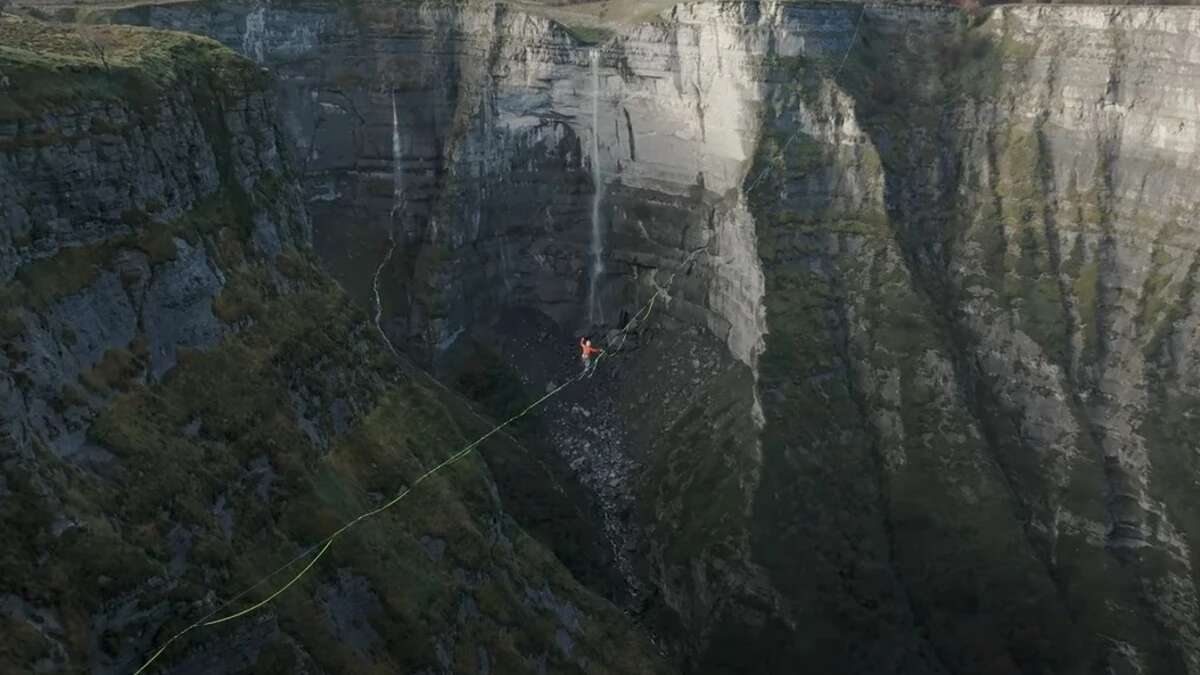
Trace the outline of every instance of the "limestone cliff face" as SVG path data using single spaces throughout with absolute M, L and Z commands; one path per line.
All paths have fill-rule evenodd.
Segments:
M 891 626 L 865 659 L 902 671 L 965 672 L 981 668 L 1195 672 L 1198 666 L 1194 515 L 1178 478 L 1196 471 L 1187 449 L 1186 377 L 1178 370 L 1190 322 L 1190 169 L 1196 113 L 1186 82 L 1194 68 L 1194 10 L 1024 7 L 999 9 L 972 24 L 938 10 L 868 12 L 861 51 L 833 85 L 801 75 L 795 107 L 780 109 L 776 135 L 805 131 L 786 153 L 766 135 L 760 159 L 780 165 L 764 194 L 752 197 L 767 283 L 767 346 L 760 364 L 765 415 L 763 481 L 756 497 L 760 560 L 771 559 L 772 578 L 802 600 L 799 621 L 817 621 L 818 608 L 846 613 L 848 625 Z M 798 651 L 828 657 L 838 649 L 813 642 Z M 865 635 L 842 629 L 847 650 Z
M 286 176 L 265 79 L 245 68 L 220 81 L 210 43 L 177 57 L 172 91 L 138 100 L 139 88 L 167 85 L 148 81 L 92 98 L 70 89 L 85 86 L 70 74 L 58 75 L 67 82 L 37 82 L 46 72 L 16 61 L 5 72 L 10 105 L 0 126 L 0 279 L 7 284 L 3 327 L 8 348 L 0 360 L 3 366 L 0 435 L 26 450 L 37 440 L 65 458 L 81 449 L 86 415 L 46 407 L 54 394 L 102 362 L 109 350 L 139 349 L 147 359 L 147 377 L 156 381 L 175 365 L 179 348 L 211 348 L 228 330 L 213 312 L 212 303 L 227 281 L 224 273 L 184 224 L 189 212 L 210 209 L 235 191 L 245 203 L 253 244 L 259 255 L 274 257 L 285 247 L 308 246 L 311 234 L 296 183 Z M 22 44 L 25 24 L 10 21 L 3 34 Z
M 741 6 L 682 11 L 674 23 L 641 27 L 593 50 L 555 22 L 496 5 L 359 3 L 352 9 L 316 2 L 257 6 L 214 3 L 145 7 L 118 14 L 116 19 L 206 33 L 280 71 L 280 109 L 305 170 L 306 193 L 316 226 L 317 248 L 345 285 L 367 300 L 374 266 L 386 252 L 389 233 L 409 243 L 395 268 L 384 274 L 384 297 L 394 330 L 435 349 L 475 321 L 495 316 L 487 308 L 520 304 L 537 307 L 560 321 L 578 321 L 587 296 L 593 173 L 601 175 L 600 211 L 607 264 L 601 286 L 601 310 L 611 322 L 654 282 L 628 283 L 633 274 L 680 259 L 690 249 L 711 243 L 730 264 L 717 266 L 688 306 L 748 364 L 761 343 L 761 275 L 756 268 L 749 219 L 736 199 L 716 207 L 740 182 L 754 148 L 761 92 L 754 73 L 770 39 L 764 30 L 747 46 Z
M 1194 405 L 1197 400 L 1194 195 L 1198 15 L 1193 8 L 1001 7 L 974 18 L 940 7 L 715 3 L 680 6 L 643 25 L 614 27 L 597 47 L 546 18 L 491 4 L 313 2 L 279 4 L 187 3 L 123 11 L 117 18 L 206 33 L 276 69 L 281 115 L 300 160 L 319 253 L 338 279 L 364 300 L 391 237 L 400 244 L 380 287 L 391 331 L 427 359 L 503 305 L 531 306 L 570 326 L 583 322 L 589 289 L 592 202 L 598 191 L 605 264 L 599 302 L 608 319 L 648 295 L 694 247 L 709 249 L 673 289 L 666 315 L 624 366 L 617 400 L 645 473 L 636 484 L 644 576 L 658 593 L 653 619 L 686 665 L 700 672 L 793 672 L 798 662 L 816 672 L 1200 672 Z
M 0 671 L 132 673 L 170 637 L 205 614 L 226 615 L 261 599 L 300 570 L 294 563 L 244 597 L 234 597 L 358 514 L 377 507 L 493 424 L 383 344 L 363 312 L 317 266 L 301 192 L 278 126 L 268 75 L 214 42 L 176 33 L 113 27 L 62 27 L 0 15 L 0 195 L 0 412 L 0 534 L 8 543 L 0 557 Z M 505 510 L 488 466 L 466 460 L 404 501 L 405 514 L 387 511 L 345 535 L 289 592 L 245 619 L 202 629 L 172 643 L 148 672 L 208 673 L 257 672 L 658 672 L 652 650 L 615 608 L 585 589 Z M 486 449 L 497 466 L 523 461 L 526 450 L 505 437 Z
M 587 175 L 575 131 L 561 119 L 499 112 L 526 102 L 502 100 L 491 71 L 506 18 L 498 7 L 376 3 L 347 6 L 315 2 L 281 6 L 220 3 L 137 9 L 117 18 L 206 33 L 279 71 L 278 107 L 304 173 L 308 205 L 316 224 L 316 242 L 330 270 L 363 302 L 370 300 L 374 271 L 395 238 L 405 244 L 380 284 L 390 331 L 424 345 L 430 355 L 468 323 L 475 307 L 487 307 L 506 293 L 541 294 L 540 303 L 566 312 L 581 284 L 568 271 L 583 259 L 586 240 L 563 241 L 563 232 L 586 216 Z M 548 58 L 572 58 L 586 71 L 586 53 L 567 54 L 570 39 L 544 22 L 527 30 L 546 32 Z M 502 275 L 509 260 L 521 267 Z

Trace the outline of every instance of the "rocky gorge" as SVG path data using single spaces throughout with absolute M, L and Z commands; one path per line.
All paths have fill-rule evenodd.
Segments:
M 172 636 L 194 621 L 240 610 L 233 589 L 285 578 L 334 527 L 384 502 L 491 422 L 386 345 L 369 319 L 317 265 L 307 212 L 269 91 L 270 77 L 211 40 L 130 28 L 74 28 L 0 16 L 3 219 L 3 319 L 0 520 L 7 545 L 0 559 L 0 671 L 134 673 Z M 661 671 L 659 660 L 612 606 L 579 584 L 547 549 L 512 519 L 495 491 L 504 458 L 536 477 L 538 462 L 509 437 L 486 444 L 493 468 L 466 465 L 409 501 L 422 513 L 349 538 L 323 560 L 323 573 L 285 600 L 287 609 L 176 641 L 151 670 L 175 672 L 370 672 Z
M 77 48 L 93 70 L 55 92 L 8 73 L 62 65 L 6 61 L 0 132 L 0 272 L 5 285 L 5 527 L 28 547 L 7 555 L 4 579 L 25 579 L 46 560 L 66 561 L 43 579 L 0 590 L 4 622 L 28 638 L 0 658 L 50 671 L 120 672 L 169 624 L 165 603 L 205 602 L 199 589 L 250 582 L 259 556 L 285 557 L 445 452 L 466 438 L 575 374 L 578 334 L 606 334 L 663 293 L 608 366 L 480 454 L 482 459 L 319 568 L 319 577 L 260 621 L 227 630 L 239 648 L 222 655 L 201 639 L 174 655 L 163 672 L 285 672 L 514 672 L 609 671 L 883 673 L 1200 673 L 1200 608 L 1197 597 L 1198 481 L 1194 183 L 1199 119 L 1200 12 L 1190 7 L 1001 5 L 972 13 L 944 5 L 759 2 L 545 4 L 296 0 L 254 3 L 200 1 L 127 4 L 27 2 L 39 13 L 108 36 L 106 24 L 132 24 L 213 37 L 195 73 L 238 73 L 195 89 L 162 86 L 161 61 L 140 47 L 124 55 L 136 77 L 114 93 L 84 80 L 122 81 L 84 40 Z M 62 548 L 103 543 L 127 557 L 83 565 Z M 162 490 L 179 490 L 164 466 L 202 476 L 164 508 Z M 107 578 L 82 600 L 66 602 L 66 586 L 84 575 Z M 158 495 L 132 481 L 145 473 L 164 476 Z M 227 523 L 277 523 L 251 534 Z M 233 373 L 260 373 L 261 391 Z M 63 49 L 58 39 L 25 50 Z

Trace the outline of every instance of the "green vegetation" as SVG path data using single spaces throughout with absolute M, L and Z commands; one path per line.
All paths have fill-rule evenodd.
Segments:
M 863 48 L 852 54 L 838 84 L 852 98 L 857 121 L 880 154 L 890 211 L 881 228 L 856 212 L 831 211 L 814 198 L 780 204 L 779 194 L 823 195 L 838 189 L 798 159 L 784 158 L 774 137 L 763 140 L 750 176 L 767 166 L 773 171 L 750 199 L 766 281 L 767 348 L 760 358 L 759 388 L 764 409 L 762 481 L 754 508 L 756 555 L 797 610 L 792 660 L 822 673 L 847 670 L 843 656 L 866 642 L 913 640 L 914 649 L 933 649 L 950 670 L 1018 671 L 1030 664 L 1061 671 L 1104 650 L 1094 635 L 1111 635 L 1138 645 L 1148 663 L 1172 664 L 1149 606 L 1188 584 L 1181 549 L 1167 554 L 1160 542 L 1118 559 L 1103 553 L 1104 523 L 1117 514 L 1157 534 L 1169 529 L 1158 515 L 1132 497 L 1107 504 L 1101 487 L 1138 495 L 1105 460 L 1094 377 L 1118 377 L 1136 355 L 1123 350 L 1124 331 L 1132 324 L 1146 353 L 1155 419 L 1140 430 L 1152 447 L 1155 493 L 1165 495 L 1171 526 L 1189 542 L 1200 530 L 1200 510 L 1186 506 L 1196 459 L 1187 455 L 1189 428 L 1168 422 L 1196 403 L 1175 359 L 1192 289 L 1178 234 L 1116 208 L 1122 199 L 1108 184 L 1114 154 L 1102 147 L 1093 175 L 1063 187 L 1063 165 L 1051 166 L 1041 117 L 1007 124 L 1010 99 L 1019 99 L 1038 48 L 1021 28 L 984 20 L 945 35 L 940 52 L 921 39 L 906 48 L 866 23 Z M 1154 251 L 1144 278 L 1139 257 L 1119 260 L 1112 280 L 1101 268 L 1105 245 L 1136 247 L 1125 227 Z M 1043 440 L 1040 397 L 1055 397 L 1068 412 L 1060 438 Z M 1015 329 L 1032 338 L 1061 371 L 1046 370 L 1037 353 L 1004 344 Z M 1100 334 L 1122 350 L 1098 365 Z M 779 94 L 775 110 L 788 111 L 794 104 Z M 886 610 L 899 604 L 911 608 L 912 618 Z M 999 338 L 980 345 L 977 329 Z M 1076 337 L 1083 337 L 1083 353 L 1071 353 Z
M 223 189 L 207 197 L 181 217 L 166 223 L 159 216 L 166 206 L 155 201 L 121 214 L 119 221 L 133 232 L 103 241 L 63 249 L 55 255 L 23 266 L 12 281 L 0 288 L 0 335 L 11 338 L 23 330 L 22 309 L 38 311 L 92 283 L 120 249 L 139 249 L 155 264 L 173 260 L 176 254 L 175 237 L 197 244 L 209 233 L 236 223 L 237 236 L 247 236 L 253 205 L 274 205 L 286 181 L 283 175 L 264 175 L 248 195 L 238 183 L 230 155 L 230 140 L 223 113 L 229 99 L 266 86 L 263 76 L 250 64 L 213 41 L 177 33 L 111 26 L 72 27 L 6 16 L 0 17 L 0 71 L 7 79 L 7 89 L 0 99 L 0 119 L 23 119 L 62 107 L 76 107 L 81 101 L 108 102 L 125 109 L 128 125 L 154 124 L 162 96 L 183 87 L 191 90 L 198 114 L 215 151 Z M 39 132 L 36 127 L 11 142 L 22 146 L 73 141 L 55 132 Z M 123 132 L 106 116 L 97 114 L 84 134 L 115 134 Z
M 659 15 L 677 4 L 674 0 L 601 0 L 567 4 L 559 3 L 554 0 L 510 0 L 506 3 L 526 13 L 549 18 L 565 25 L 580 25 L 594 26 L 606 31 L 614 31 L 624 27 L 658 20 Z
M 140 250 L 156 265 L 175 258 L 177 237 L 204 251 L 226 280 L 213 311 L 239 330 L 210 351 L 180 349 L 177 366 L 160 382 L 147 381 L 148 355 L 141 336 L 125 349 L 113 349 L 49 403 L 60 410 L 87 409 L 105 401 L 87 433 L 88 447 L 101 449 L 98 470 L 59 460 L 49 448 L 33 447 L 30 461 L 6 469 L 4 486 L 14 499 L 0 500 L 0 534 L 14 542 L 0 553 L 0 575 L 16 584 L 12 591 L 36 606 L 54 608 L 63 622 L 63 645 L 73 667 L 95 667 L 94 617 L 117 597 L 135 597 L 144 616 L 120 631 L 97 636 L 105 658 L 137 658 L 194 619 L 203 597 L 229 597 L 352 518 L 392 497 L 436 463 L 492 425 L 405 360 L 397 360 L 376 340 L 365 315 L 319 269 L 311 252 L 288 248 L 272 261 L 259 257 L 251 243 L 253 216 L 262 210 L 284 208 L 290 177 L 266 174 L 247 192 L 234 171 L 235 132 L 225 126 L 225 112 L 250 88 L 264 84 L 256 68 L 213 42 L 172 33 L 98 26 L 71 28 L 6 17 L 0 19 L 0 67 L 11 87 L 0 98 L 0 119 L 24 120 L 86 101 L 119 104 L 135 124 L 153 124 L 163 94 L 185 88 L 214 152 L 222 188 L 177 219 L 164 223 L 159 203 L 120 216 L 130 234 L 66 250 L 21 268 L 16 279 L 0 287 L 0 328 L 7 339 L 21 332 L 24 321 L 111 271 L 120 250 Z M 579 587 L 552 555 L 502 511 L 488 467 L 475 455 L 419 486 L 400 505 L 349 531 L 309 575 L 262 612 L 275 616 L 287 640 L 273 638 L 252 670 L 287 673 L 295 663 L 293 643 L 329 672 L 409 672 L 439 668 L 438 640 L 449 648 L 454 672 L 479 672 L 479 649 L 486 649 L 493 668 L 520 671 L 544 652 L 548 669 L 563 672 L 649 672 L 657 668 L 655 659 L 616 609 Z M 337 630 L 321 597 L 336 588 L 343 573 L 362 580 L 377 604 L 365 617 L 381 640 L 361 654 Z M 528 602 L 526 589 L 545 589 L 581 612 L 582 628 L 569 659 L 554 645 L 559 623 L 548 609 Z M 48 647 L 37 632 L 5 625 L 0 671 L 24 672 Z M 163 658 L 167 665 L 201 643 L 237 642 L 251 618 L 181 639 Z M 482 450 L 498 450 L 511 474 L 522 449 L 499 437 Z M 90 133 L 119 134 L 124 129 L 93 119 Z M 172 612 L 164 626 L 155 607 Z M 28 142 L 58 142 L 70 139 L 43 137 Z
M 994 24 L 989 24 L 985 15 L 980 15 L 958 33 L 942 43 L 939 55 L 944 82 L 952 91 L 981 99 L 989 99 L 1001 94 L 1005 90 L 1005 72 L 1020 72 L 1036 54 L 1039 44 L 1018 39 L 1008 30 L 993 32 Z
M 102 266 L 109 261 L 118 246 L 107 243 L 65 249 L 56 256 L 29 264 L 21 268 L 15 278 L 15 282 L 9 289 L 9 302 L 25 305 L 32 309 L 45 308 L 55 300 L 80 291 L 95 280 L 99 276 Z
M 1149 357 L 1161 348 L 1175 322 L 1186 315 L 1193 286 L 1192 275 L 1196 270 L 1196 262 L 1186 263 L 1175 243 L 1179 240 L 1180 228 L 1172 223 L 1162 226 L 1150 222 L 1137 224 L 1139 231 L 1159 231 L 1151 248 L 1152 254 L 1148 272 L 1141 292 L 1136 323 L 1145 354 Z
M 239 210 L 250 208 L 244 201 L 230 198 L 229 192 L 216 192 L 179 218 L 164 223 L 131 217 L 126 222 L 137 227 L 133 233 L 96 243 L 63 249 L 53 256 L 32 262 L 20 268 L 12 281 L 0 286 L 0 336 L 13 338 L 24 329 L 20 312 L 44 310 L 60 299 L 82 291 L 108 269 L 114 257 L 123 249 L 144 252 L 152 266 L 174 260 L 177 254 L 175 239 L 179 237 L 193 246 L 201 246 L 207 238 L 214 237 L 219 261 L 228 264 L 244 262 L 247 256 L 240 241 L 250 233 Z M 223 320 L 232 322 L 248 314 L 249 306 L 261 301 L 239 276 L 221 295 L 215 308 Z M 272 196 L 269 190 L 273 180 L 263 180 L 254 195 L 255 201 L 268 202 Z M 261 283 L 266 270 L 258 269 L 248 273 Z M 284 261 L 291 260 L 293 256 L 285 256 Z
M 526 401 L 536 397 L 526 389 L 515 372 L 506 366 L 501 355 L 491 346 L 473 338 L 468 337 L 456 342 L 452 354 L 456 359 L 451 383 L 455 389 L 471 400 L 481 403 L 499 419 L 504 419 L 518 412 Z
M 124 477 L 112 482 L 61 465 L 51 474 L 15 475 L 8 487 L 23 498 L 0 504 L 3 535 L 20 537 L 20 544 L 0 554 L 0 569 L 7 578 L 28 580 L 25 594 L 84 618 L 114 593 L 131 592 L 171 566 L 173 533 L 185 532 L 188 565 L 171 597 L 196 598 L 216 580 L 222 596 L 246 585 L 346 521 L 410 484 L 421 472 L 486 429 L 487 423 L 409 366 L 393 362 L 379 344 L 359 338 L 367 318 L 318 272 L 310 256 L 291 252 L 279 266 L 301 290 L 282 295 L 264 262 L 226 242 L 229 282 L 226 293 L 236 292 L 238 316 L 253 319 L 249 327 L 211 352 L 181 352 L 178 366 L 162 384 L 147 386 L 132 376 L 146 367 L 136 350 L 113 350 L 81 380 L 88 391 L 118 394 L 92 427 L 91 441 L 113 453 Z M 326 670 L 365 672 L 411 671 L 437 664 L 431 636 L 456 632 L 466 643 L 484 645 L 496 660 L 516 662 L 552 645 L 556 629 L 537 608 L 525 608 L 521 583 L 551 583 L 557 593 L 600 621 L 620 624 L 619 614 L 581 591 L 541 547 L 505 521 L 480 458 L 474 456 L 421 486 L 404 503 L 348 534 L 310 576 L 272 608 L 285 628 Z M 375 657 L 356 653 L 334 634 L 315 593 L 341 569 L 365 577 L 382 605 L 369 619 L 384 641 Z M 59 509 L 32 487 L 49 479 L 59 494 L 73 495 L 68 511 L 86 523 L 59 539 L 48 538 L 44 527 Z M 637 672 L 649 662 L 635 650 L 624 655 L 603 641 L 576 645 L 594 663 L 625 664 L 617 670 Z M 300 430 L 293 396 L 299 391 L 309 398 L 305 414 L 331 443 L 321 448 Z M 453 622 L 464 592 L 490 611 L 462 626 Z M 66 644 L 74 660 L 87 652 L 86 620 Z M 341 435 L 331 412 L 340 407 L 362 411 Z M 420 543 L 427 536 L 445 542 L 444 558 L 431 560 Z M 232 537 L 228 537 L 213 509 L 220 498 L 233 518 Z M 503 534 L 517 547 L 513 554 L 488 549 L 486 540 Z M 35 635 L 14 646 L 14 660 L 41 649 Z M 461 652 L 455 671 L 476 672 L 476 650 Z M 231 629 L 217 629 L 197 636 L 190 642 L 229 638 Z M 578 668 L 551 649 L 550 660 L 563 673 Z M 182 614 L 161 629 L 159 639 L 191 620 Z M 454 569 L 466 570 L 481 580 L 464 588 Z M 48 561 L 36 578 L 25 573 L 43 554 Z M 286 653 L 271 649 L 264 657 L 269 663 L 286 662 Z M 176 645 L 166 661 L 187 651 L 186 645 Z M 623 630 L 605 639 L 633 640 Z M 78 579 L 102 580 L 78 589 Z M 512 630 L 524 644 L 506 642 Z M 218 241 L 227 229 L 210 233 Z
M 945 102 L 984 88 L 984 69 L 1000 78 L 1011 63 L 993 63 L 1011 52 L 1017 63 L 1032 51 L 980 29 L 967 40 L 946 36 L 959 63 L 941 61 L 936 49 L 898 49 L 891 35 L 875 35 L 868 21 L 862 48 L 851 57 L 837 84 L 853 98 L 857 120 L 878 150 L 891 213 L 875 215 L 834 208 L 814 198 L 780 204 L 779 193 L 834 194 L 839 185 L 807 167 L 807 153 L 785 158 L 773 137 L 761 143 L 751 175 L 771 166 L 770 174 L 750 198 L 765 275 L 767 332 L 758 385 L 767 422 L 762 434 L 762 464 L 753 519 L 755 554 L 796 611 L 797 637 L 789 637 L 789 660 L 823 673 L 846 670 L 844 657 L 865 642 L 909 641 L 913 649 L 935 650 L 951 670 L 986 670 L 974 655 L 997 655 L 990 667 L 1016 671 L 1021 663 L 1065 664 L 1094 648 L 1060 601 L 1058 581 L 1045 573 L 1043 540 L 1027 526 L 1046 517 L 1043 494 L 1066 501 L 1093 492 L 1075 486 L 1058 494 L 1045 455 L 1023 445 L 1020 415 L 978 371 L 982 354 L 961 321 L 965 296 L 982 301 L 970 307 L 974 320 L 1014 325 L 1037 341 L 1051 358 L 1065 360 L 1070 326 L 1057 267 L 1058 232 L 1045 203 L 1043 152 L 1037 127 L 1010 125 L 991 135 L 967 136 Z M 985 170 L 971 166 L 944 148 L 960 141 L 987 152 Z M 1104 505 L 1095 500 L 1071 504 L 1074 513 L 1092 515 Z M 817 166 L 842 161 L 816 148 Z M 995 87 L 979 97 L 1004 96 L 1005 90 Z M 792 108 L 782 95 L 777 110 Z
M 72 105 L 82 101 L 130 104 L 152 111 L 161 96 L 177 86 L 192 87 L 202 80 L 225 91 L 240 91 L 260 85 L 263 75 L 251 64 L 214 41 L 186 34 L 119 26 L 75 27 L 7 16 L 0 17 L 0 71 L 9 79 L 5 95 L 0 97 L 0 120 L 25 119 L 59 106 Z M 43 144 L 54 140 L 33 134 L 22 142 Z M 99 130 L 110 134 L 116 129 L 104 128 Z
M 608 28 L 585 24 L 573 24 L 570 23 L 562 25 L 571 35 L 576 41 L 584 45 L 597 45 L 606 42 L 612 38 L 615 34 L 613 30 Z
M 1057 605 L 1056 590 L 1032 557 L 1012 555 L 1026 545 L 1020 522 L 1011 518 L 1011 494 L 1002 474 L 981 452 L 973 415 L 957 398 L 951 346 L 960 338 L 945 334 L 938 313 L 906 273 L 899 250 L 887 230 L 808 232 L 795 237 L 788 217 L 764 205 L 755 213 L 761 236 L 786 240 L 759 247 L 775 252 L 766 262 L 768 336 L 760 367 L 766 427 L 763 432 L 763 480 L 755 507 L 756 556 L 772 571 L 772 580 L 799 608 L 799 639 L 789 644 L 789 655 L 830 673 L 839 670 L 838 653 L 880 635 L 905 639 L 924 630 L 938 639 L 938 651 L 952 663 L 972 653 L 1002 651 L 1014 629 L 1039 637 L 1019 641 L 1043 658 L 1055 658 L 1049 644 L 1073 650 L 1079 639 Z M 922 626 L 893 611 L 896 592 L 890 572 L 896 569 L 923 618 Z M 1006 457 L 1007 470 L 1020 472 L 1024 487 L 1038 482 Z M 1011 606 L 997 600 L 1020 596 Z M 980 583 L 995 592 L 982 595 Z M 833 245 L 854 240 L 855 247 Z
M 1092 262 L 1082 267 L 1074 280 L 1073 287 L 1076 308 L 1079 314 L 1080 325 L 1083 330 L 1085 342 L 1095 342 L 1093 337 L 1096 322 L 1098 283 L 1098 263 Z
M 106 352 L 98 364 L 81 376 L 81 380 L 85 387 L 95 393 L 105 393 L 126 388 L 141 373 L 144 366 L 144 361 L 140 360 L 131 352 L 125 349 L 114 349 Z

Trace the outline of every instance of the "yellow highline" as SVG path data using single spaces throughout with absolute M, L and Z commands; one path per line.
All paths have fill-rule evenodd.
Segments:
M 490 437 L 524 416 L 567 387 L 586 376 L 586 371 L 568 380 L 428 471 L 423 474 L 384 505 L 361 514 L 343 525 L 333 533 L 217 607 L 167 640 L 133 675 L 140 675 L 174 642 L 197 628 L 217 625 L 252 613 L 265 606 L 301 579 L 329 549 L 338 537 L 355 525 L 390 508 L 403 499 L 420 483 L 464 458 Z M 292 565 L 308 556 L 319 547 L 319 551 L 298 573 L 264 599 L 238 612 L 216 619 L 212 617 Z M 644 313 L 642 320 L 648 319 L 657 299 L 666 295 L 665 290 L 671 288 L 680 270 L 684 269 L 698 254 L 708 248 L 708 244 L 692 251 L 670 276 L 665 286 L 657 289 L 644 306 L 621 330 L 617 349 L 603 352 L 597 356 L 591 372 L 598 367 L 601 360 L 623 347 L 629 330 Z M 866 8 L 862 5 L 851 40 L 833 76 L 840 73 L 856 41 Z M 766 167 L 753 179 L 744 194 L 752 192 L 772 168 Z M 785 143 L 785 149 L 800 134 L 798 129 Z
M 172 643 L 195 629 L 221 624 L 250 614 L 264 607 L 306 575 L 320 558 L 327 552 L 337 538 L 359 523 L 387 510 L 405 498 L 416 486 L 466 457 L 486 440 L 514 422 L 522 418 L 569 386 L 588 376 L 586 371 L 569 379 L 420 476 L 389 501 L 381 506 L 363 513 L 348 521 L 327 537 L 278 568 L 168 639 L 133 675 L 140 675 L 163 654 Z M 287 568 L 306 557 L 319 547 L 319 551 L 298 573 L 264 599 L 246 608 L 221 618 L 211 619 L 216 614 Z M 620 331 L 620 346 L 611 352 L 606 350 L 597 356 L 591 372 L 598 368 L 601 360 L 623 347 L 628 332 L 636 322 L 648 319 L 658 297 L 665 295 L 664 289 L 669 289 L 681 269 L 685 268 L 705 247 L 694 249 L 669 278 L 665 287 L 656 290 L 649 300 L 626 324 Z

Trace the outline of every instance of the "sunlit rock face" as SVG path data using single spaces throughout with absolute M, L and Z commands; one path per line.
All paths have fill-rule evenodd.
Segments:
M 318 248 L 333 273 L 354 293 L 369 301 L 370 272 L 383 256 L 390 233 L 410 243 L 383 279 L 390 329 L 435 353 L 472 322 L 507 304 L 533 306 L 563 323 L 585 323 L 591 253 L 591 207 L 599 176 L 604 273 L 596 299 L 610 326 L 652 283 L 635 275 L 652 267 L 669 267 L 708 243 L 725 264 L 701 263 L 710 269 L 688 307 L 748 365 L 761 344 L 761 274 L 755 261 L 753 231 L 737 193 L 753 154 L 765 86 L 761 79 L 763 56 L 771 50 L 797 51 L 804 37 L 793 35 L 777 48 L 771 35 L 785 31 L 747 5 L 680 8 L 671 23 L 638 27 L 599 46 L 582 45 L 557 23 L 497 6 L 363 3 L 353 8 L 316 2 L 252 7 L 238 3 L 137 8 L 116 18 L 208 34 L 279 72 L 279 109 L 302 169 Z M 402 173 L 403 208 L 397 209 L 395 171 Z M 829 26 L 802 29 L 819 37 Z

